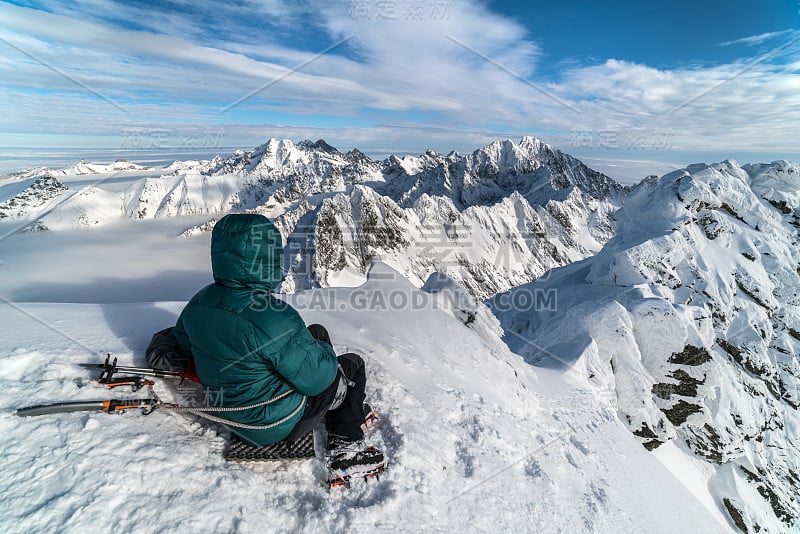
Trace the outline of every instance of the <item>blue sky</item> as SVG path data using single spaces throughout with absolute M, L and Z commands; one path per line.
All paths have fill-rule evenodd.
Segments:
M 584 64 L 614 58 L 664 69 L 696 64 L 708 66 L 732 61 L 755 52 L 743 43 L 731 47 L 720 44 L 755 35 L 763 35 L 798 27 L 798 11 L 800 7 L 797 1 L 763 1 L 743 0 L 709 1 L 673 0 L 668 2 L 612 1 L 605 2 L 586 2 L 586 8 L 578 9 L 575 2 L 491 2 L 490 6 L 499 13 L 517 19 L 529 30 L 531 37 L 541 48 L 546 60 L 544 67 L 556 77 L 560 68 L 572 62 Z
M 357 147 L 372 154 L 421 153 L 426 149 L 469 151 L 495 139 L 534 135 L 614 176 L 631 179 L 698 161 L 800 159 L 800 0 L 701 2 L 480 2 L 465 0 L 371 0 L 324 2 L 270 0 L 138 2 L 88 0 L 77 2 L 0 2 L 0 146 L 46 150 L 62 147 L 117 150 L 247 149 L 273 137 L 325 139 L 342 150 Z

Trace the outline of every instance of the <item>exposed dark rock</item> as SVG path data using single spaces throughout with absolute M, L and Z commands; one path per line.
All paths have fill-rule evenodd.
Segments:
M 710 424 L 706 423 L 702 429 L 698 428 L 691 428 L 692 439 L 686 442 L 694 452 L 708 460 L 717 464 L 722 464 L 724 447 L 720 436 Z
M 648 451 L 652 451 L 659 447 L 659 446 L 663 444 L 663 442 L 658 440 L 649 440 L 651 441 L 643 442 L 642 444 Z
M 729 343 L 726 340 L 719 338 L 716 339 L 717 344 L 738 362 L 741 363 L 741 351 L 735 346 Z
M 347 265 L 344 250 L 341 246 L 342 240 L 342 233 L 333 215 L 322 210 L 319 217 L 316 229 L 316 252 L 315 261 L 327 266 L 333 266 L 334 269 L 342 269 Z
M 697 222 L 705 232 L 706 236 L 709 240 L 714 240 L 721 234 L 724 228 L 723 224 L 718 215 L 712 211 L 705 211 Z
M 741 365 L 752 374 L 764 380 L 771 393 L 779 398 L 778 387 L 772 381 L 768 375 L 768 370 L 762 365 L 755 365 L 748 356 L 735 346 L 720 338 L 717 338 L 716 341 L 737 363 Z
M 746 222 L 731 206 L 726 203 L 722 203 L 720 207 L 721 210 L 738 220 L 744 223 L 746 223 Z
M 642 423 L 642 428 L 633 431 L 633 435 L 638 437 L 647 439 L 647 441 L 642 442 L 642 446 L 649 451 L 654 450 L 665 443 L 663 441 L 659 440 L 656 434 L 646 423 Z
M 800 332 L 793 328 L 789 327 L 788 330 L 788 332 L 791 336 L 799 341 L 800 341 Z
M 731 501 L 727 497 L 723 499 L 723 503 L 727 510 L 730 516 L 734 523 L 743 533 L 748 534 L 749 530 L 745 522 L 741 511 L 737 507 L 733 505 Z
M 378 207 L 365 198 L 363 198 L 361 208 L 363 218 L 362 222 L 363 239 L 367 247 L 386 249 L 395 249 L 409 244 L 397 223 L 404 218 L 402 212 L 394 207 L 387 204 L 382 205 L 385 211 L 384 220 L 379 219 Z
M 641 429 L 633 431 L 633 434 L 639 437 L 651 439 L 654 439 L 658 437 L 653 431 L 647 424 L 643 422 L 641 426 Z
M 689 403 L 681 399 L 670 408 L 668 409 L 662 409 L 668 420 L 675 426 L 679 426 L 685 422 L 691 414 L 702 412 L 702 408 L 696 404 Z
M 780 200 L 766 199 L 772 206 L 779 210 L 782 214 L 787 215 L 792 213 L 793 209 L 784 201 Z
M 0 203 L 0 219 L 11 218 L 21 218 L 31 211 L 44 206 L 49 202 L 69 189 L 69 188 L 52 176 L 46 174 L 36 179 L 29 187 L 4 202 Z
M 690 345 L 686 345 L 683 351 L 672 354 L 668 361 L 670 363 L 693 366 L 698 366 L 711 361 L 711 356 L 705 348 L 701 348 Z
M 330 145 L 322 139 L 320 139 L 315 142 L 308 140 L 303 140 L 296 146 L 304 148 L 308 150 L 317 150 L 331 154 L 337 155 L 341 153 L 338 150 Z
M 697 397 L 697 386 L 705 383 L 705 379 L 701 380 L 696 379 L 683 370 L 679 369 L 670 374 L 669 377 L 679 381 L 677 384 L 669 383 L 664 383 L 654 384 L 652 388 L 653 394 L 663 399 L 668 400 L 673 394 L 688 397 Z
M 787 479 L 792 487 L 795 488 L 800 489 L 800 475 L 794 471 L 790 469 L 787 476 Z
M 570 220 L 569 216 L 562 210 L 560 205 L 549 201 L 545 208 L 566 230 L 574 233 L 575 229 Z

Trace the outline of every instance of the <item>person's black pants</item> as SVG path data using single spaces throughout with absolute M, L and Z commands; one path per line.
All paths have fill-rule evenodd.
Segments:
M 295 441 L 309 432 L 324 419 L 328 433 L 338 435 L 355 440 L 363 438 L 363 432 L 360 425 L 364 422 L 363 404 L 365 399 L 366 376 L 364 360 L 356 353 L 347 353 L 338 356 L 340 369 L 331 385 L 318 395 L 307 397 L 306 405 L 301 418 L 290 433 L 285 439 L 289 441 Z M 342 373 L 352 385 L 348 386 L 346 395 L 343 402 L 337 409 L 329 411 L 337 391 Z M 314 338 L 332 346 L 329 334 L 323 326 L 318 324 L 312 324 L 307 327 Z

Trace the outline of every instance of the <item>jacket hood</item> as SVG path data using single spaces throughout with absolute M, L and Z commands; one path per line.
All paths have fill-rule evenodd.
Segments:
M 283 251 L 280 232 L 268 218 L 257 214 L 232 214 L 224 217 L 216 223 L 213 230 L 211 244 L 211 255 L 213 276 L 216 282 L 229 287 L 238 288 L 256 288 L 272 291 L 282 282 L 283 276 L 281 268 Z

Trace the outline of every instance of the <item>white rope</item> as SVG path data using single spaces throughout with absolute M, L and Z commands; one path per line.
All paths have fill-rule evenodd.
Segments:
M 166 409 L 177 412 L 193 414 L 211 421 L 238 428 L 257 430 L 264 430 L 273 428 L 282 424 L 290 420 L 306 406 L 307 397 L 303 395 L 300 403 L 297 408 L 285 417 L 275 422 L 265 425 L 250 425 L 233 421 L 212 415 L 206 412 L 229 412 L 242 411 L 270 404 L 282 399 L 296 391 L 291 389 L 271 399 L 250 405 L 237 407 L 210 407 L 200 408 L 164 403 L 157 408 Z

